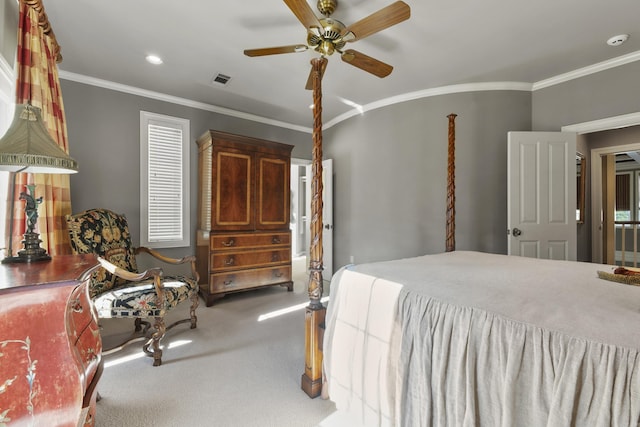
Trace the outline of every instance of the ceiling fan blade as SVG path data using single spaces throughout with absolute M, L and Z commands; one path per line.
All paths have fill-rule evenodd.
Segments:
M 313 90 L 313 67 L 312 67 L 309 74 L 307 82 L 305 88 L 307 90 Z M 322 80 L 324 74 L 327 66 L 328 62 L 329 61 L 325 60 L 321 63 L 320 72 L 320 80 Z
M 319 20 L 309 5 L 306 0 L 284 0 L 285 3 L 290 9 L 298 19 L 307 29 L 314 28 L 318 28 L 319 31 L 322 31 L 322 26 Z
M 287 46 L 273 47 L 268 48 L 250 49 L 244 50 L 244 54 L 251 57 L 260 56 L 279 54 L 292 53 L 302 52 L 307 50 L 309 48 L 305 45 L 291 45 Z
M 347 27 L 342 34 L 346 41 L 350 42 L 362 39 L 387 28 L 406 20 L 410 17 L 410 7 L 402 1 L 397 1 L 386 7 L 381 9 L 374 13 Z M 353 38 L 348 34 L 353 32 Z
M 343 52 L 341 57 L 343 61 L 372 74 L 378 77 L 383 78 L 387 76 L 392 72 L 393 68 L 392 66 L 354 50 L 349 49 Z

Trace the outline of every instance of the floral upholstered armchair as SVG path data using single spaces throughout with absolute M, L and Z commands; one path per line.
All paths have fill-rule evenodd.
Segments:
M 162 362 L 162 352 L 160 342 L 167 330 L 178 324 L 188 322 L 193 330 L 197 323 L 196 310 L 198 303 L 198 277 L 195 267 L 195 256 L 189 256 L 179 259 L 166 257 L 151 249 L 143 247 L 134 248 L 131 241 L 128 225 L 125 217 L 106 209 L 91 209 L 74 215 L 67 215 L 66 219 L 69 231 L 73 252 L 77 254 L 95 254 L 102 267 L 94 275 L 91 281 L 89 292 L 99 318 L 135 318 L 135 328 L 133 338 L 146 337 L 143 351 L 154 358 L 153 366 L 159 366 Z M 152 268 L 138 273 L 136 254 L 145 253 L 164 263 L 174 265 L 190 263 L 191 277 L 176 276 L 172 277 L 164 276 L 162 268 Z M 164 320 L 165 314 L 185 300 L 191 300 L 190 318 L 180 320 L 167 327 Z M 149 330 L 151 323 L 143 319 L 154 318 L 153 331 Z

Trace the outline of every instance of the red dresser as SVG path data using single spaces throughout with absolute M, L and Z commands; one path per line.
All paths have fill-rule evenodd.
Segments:
M 49 261 L 0 265 L 0 425 L 69 426 L 95 425 L 96 386 L 102 372 L 101 350 L 102 346 L 96 315 L 90 303 L 87 290 L 89 274 L 83 274 L 99 266 L 93 255 L 71 255 L 67 256 L 55 256 Z

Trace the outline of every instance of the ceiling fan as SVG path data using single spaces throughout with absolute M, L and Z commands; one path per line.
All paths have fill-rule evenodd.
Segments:
M 330 18 L 337 7 L 339 0 L 317 0 L 317 8 L 325 18 L 318 18 L 309 5 L 306 0 L 284 0 L 285 3 L 307 30 L 307 43 L 275 47 L 244 50 L 244 54 L 251 57 L 279 54 L 303 52 L 310 48 L 320 53 L 322 57 L 327 57 L 337 52 L 341 55 L 341 59 L 345 62 L 381 78 L 388 76 L 393 70 L 392 66 L 352 49 L 344 49 L 347 43 L 355 42 L 406 20 L 410 17 L 410 7 L 402 1 L 397 1 L 348 26 L 337 20 Z M 312 80 L 310 75 L 305 89 L 312 89 Z M 327 61 L 323 61 L 321 76 L 323 76 Z

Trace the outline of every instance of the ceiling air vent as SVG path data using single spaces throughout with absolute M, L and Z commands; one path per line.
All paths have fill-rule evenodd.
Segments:
M 212 81 L 215 84 L 226 85 L 231 79 L 231 77 L 230 76 L 219 73 L 216 75 L 215 75 Z

